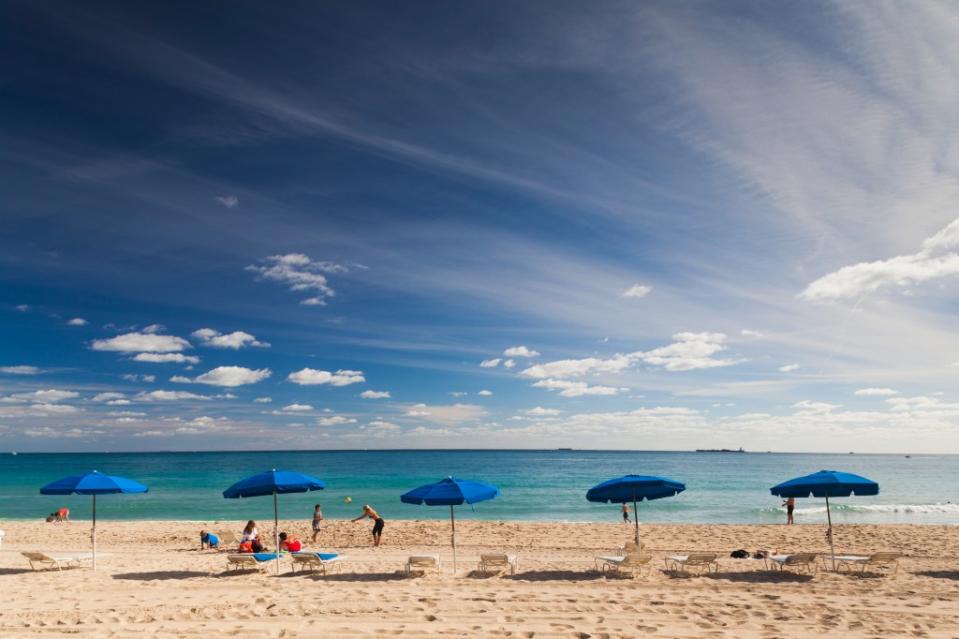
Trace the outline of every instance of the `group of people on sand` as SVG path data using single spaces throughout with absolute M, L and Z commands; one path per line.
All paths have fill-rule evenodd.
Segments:
M 269 550 L 262 541 L 255 520 L 249 520 L 239 538 L 239 545 L 237 551 L 241 553 L 259 553 Z M 363 506 L 361 514 L 349 521 L 356 522 L 367 518 L 373 521 L 372 536 L 374 547 L 378 547 L 381 543 L 385 522 L 373 507 L 368 504 Z M 279 552 L 299 552 L 303 547 L 302 542 L 292 535 L 283 531 L 279 535 Z M 315 504 L 311 523 L 312 531 L 312 542 L 316 543 L 321 531 L 324 518 L 320 504 Z M 215 533 L 203 529 L 200 534 L 201 549 L 220 549 L 221 541 Z

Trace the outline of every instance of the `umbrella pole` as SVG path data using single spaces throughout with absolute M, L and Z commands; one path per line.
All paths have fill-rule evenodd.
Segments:
M 640 542 L 639 535 L 639 528 L 638 515 L 637 500 L 636 491 L 634 487 L 633 494 L 634 520 L 635 530 L 635 541 L 638 548 Z
M 276 574 L 279 575 L 280 567 L 279 530 L 278 532 L 278 505 L 276 488 L 273 492 L 274 502 L 274 523 L 275 545 L 274 551 L 275 553 L 275 566 Z
M 92 530 L 91 535 L 93 556 L 92 561 L 93 569 L 96 570 L 96 494 L 92 494 Z
M 637 507 L 637 503 L 634 499 L 633 503 L 634 509 L 635 540 L 637 546 L 639 546 L 640 540 L 639 534 L 638 511 Z
M 451 540 L 453 555 L 453 571 L 454 577 L 456 572 L 456 556 L 455 533 L 455 525 L 454 506 L 450 505 L 451 533 Z
M 825 496 L 827 511 L 828 535 L 831 551 L 832 568 L 834 572 L 836 569 L 835 554 L 833 537 L 831 519 L 830 507 L 829 502 L 828 495 Z

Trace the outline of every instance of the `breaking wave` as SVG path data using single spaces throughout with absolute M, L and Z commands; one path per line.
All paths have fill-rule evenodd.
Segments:
M 959 514 L 959 504 L 944 502 L 946 503 L 923 504 L 831 504 L 832 513 L 895 514 L 911 514 L 915 515 L 938 514 Z M 794 512 L 797 517 L 809 515 L 823 515 L 827 512 L 824 504 L 820 506 L 804 507 L 797 507 Z M 769 512 L 783 513 L 783 507 L 770 507 L 762 510 Z

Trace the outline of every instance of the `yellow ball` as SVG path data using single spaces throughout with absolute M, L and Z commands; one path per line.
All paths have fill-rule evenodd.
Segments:
M 351 497 L 348 496 L 343 499 L 344 503 L 348 504 L 352 503 L 352 501 Z

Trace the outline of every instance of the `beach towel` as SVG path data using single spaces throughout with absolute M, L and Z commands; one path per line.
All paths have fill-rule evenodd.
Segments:
M 253 555 L 255 559 L 259 562 L 275 560 L 277 556 L 275 553 L 254 553 Z

